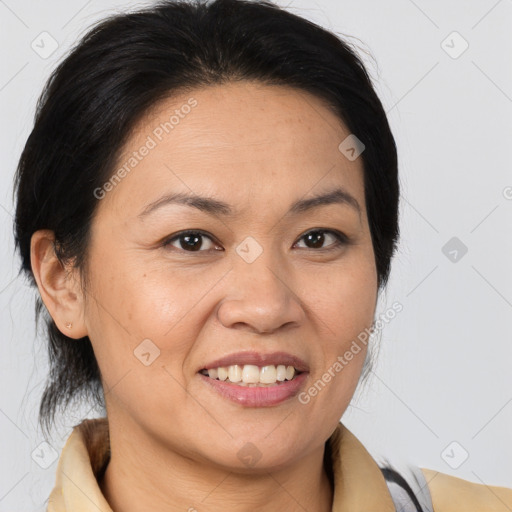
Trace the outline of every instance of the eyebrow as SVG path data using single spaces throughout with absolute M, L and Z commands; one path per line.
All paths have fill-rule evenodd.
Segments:
M 233 217 L 236 213 L 229 204 L 212 198 L 192 194 L 180 193 L 172 193 L 164 196 L 149 204 L 139 213 L 138 217 L 143 218 L 163 206 L 170 204 L 177 204 L 189 206 L 216 216 Z M 306 199 L 300 199 L 293 203 L 289 209 L 286 215 L 303 213 L 318 207 L 333 204 L 339 204 L 348 206 L 354 209 L 361 217 L 361 208 L 357 200 L 351 194 L 341 187 L 335 189 Z

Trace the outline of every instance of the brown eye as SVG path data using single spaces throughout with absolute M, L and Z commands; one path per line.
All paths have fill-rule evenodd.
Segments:
M 202 232 L 194 231 L 185 231 L 173 236 L 163 243 L 163 247 L 171 246 L 175 248 L 189 252 L 198 252 L 207 251 L 217 247 L 211 237 Z
M 305 234 L 299 239 L 304 241 L 305 248 L 314 249 L 324 249 L 337 247 L 347 242 L 347 237 L 341 233 L 330 230 L 312 230 Z M 323 245 L 326 243 L 327 241 L 327 245 Z M 304 249 L 304 246 L 300 247 Z

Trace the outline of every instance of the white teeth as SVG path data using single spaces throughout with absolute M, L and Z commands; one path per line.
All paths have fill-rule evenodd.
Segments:
M 284 365 L 278 365 L 277 368 L 277 380 L 281 382 L 285 380 L 286 380 L 286 366 Z
M 244 383 L 258 383 L 260 380 L 260 370 L 258 366 L 252 365 L 244 365 L 242 375 L 242 379 Z
M 272 366 L 266 366 L 261 368 L 260 372 L 259 381 L 262 383 L 270 384 L 271 383 L 275 383 L 277 379 L 277 371 L 275 365 L 270 365 Z
M 296 371 L 293 366 L 277 365 L 269 365 L 261 367 L 254 365 L 233 365 L 226 367 L 210 368 L 206 372 L 210 378 L 224 381 L 228 381 L 243 386 L 271 385 L 291 380 L 295 377 Z
M 238 382 L 242 381 L 242 368 L 238 365 L 233 365 L 228 367 L 228 377 L 230 381 L 235 383 Z
M 223 367 L 220 367 L 216 370 L 218 370 L 218 379 L 222 381 L 225 381 L 228 377 L 228 372 L 227 368 Z

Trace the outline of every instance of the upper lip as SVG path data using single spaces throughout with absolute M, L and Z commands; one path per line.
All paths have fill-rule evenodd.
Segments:
M 231 354 L 207 363 L 202 369 L 209 369 L 234 365 L 254 365 L 258 366 L 279 365 L 292 366 L 297 370 L 303 372 L 308 371 L 308 366 L 302 359 L 294 355 L 284 352 L 262 353 L 251 351 L 245 351 Z

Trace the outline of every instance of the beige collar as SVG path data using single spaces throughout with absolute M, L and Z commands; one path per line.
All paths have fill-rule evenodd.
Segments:
M 105 417 L 92 420 L 85 420 L 79 425 L 74 428 L 62 450 L 57 469 L 55 486 L 50 495 L 48 505 L 47 512 L 113 512 L 103 495 L 96 479 L 97 474 L 109 457 L 109 439 L 108 422 Z
M 395 512 L 395 508 L 384 477 L 378 465 L 358 439 L 341 422 L 329 440 L 332 450 L 332 457 L 334 476 L 334 495 L 332 512 L 367 512 L 371 511 L 388 512 Z
M 109 440 L 108 423 L 106 417 L 92 420 L 85 420 L 73 430 L 64 447 L 57 468 L 56 483 L 49 499 L 48 512 L 112 512 L 100 489 L 96 478 L 109 460 Z M 341 422 L 329 440 L 333 465 L 334 487 L 333 512 L 366 512 L 376 510 L 380 512 L 395 512 L 394 506 L 384 478 L 377 464 L 359 441 Z

